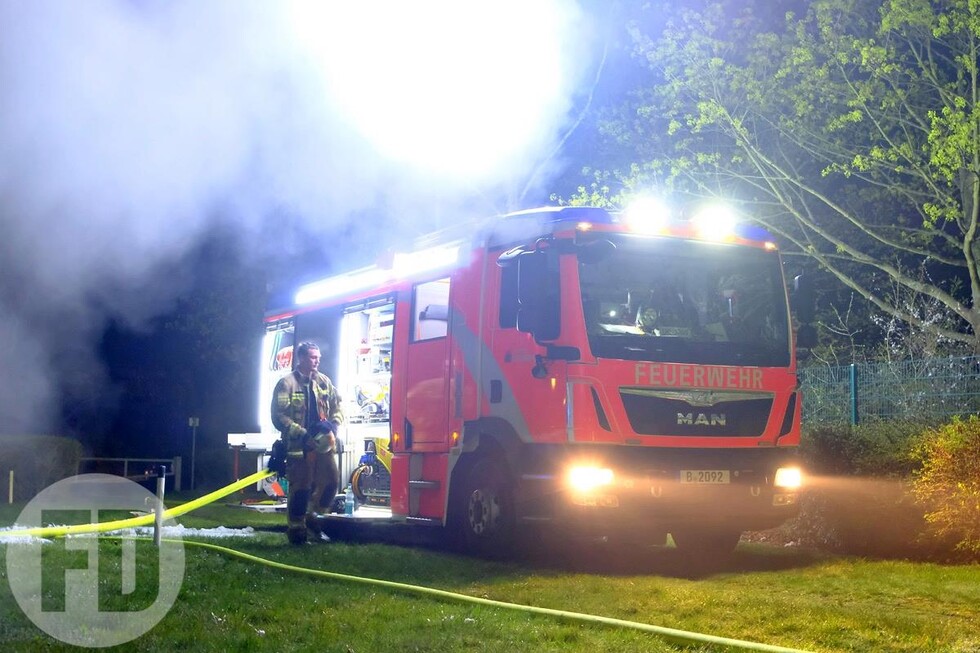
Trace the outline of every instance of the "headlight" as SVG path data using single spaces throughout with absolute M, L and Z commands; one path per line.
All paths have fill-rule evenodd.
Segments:
M 799 489 L 802 485 L 802 469 L 795 467 L 781 467 L 776 470 L 773 485 L 778 488 L 789 489 Z
M 574 490 L 583 493 L 592 491 L 601 486 L 609 485 L 613 482 L 614 476 L 612 469 L 590 466 L 576 466 L 569 470 L 567 478 L 569 487 Z

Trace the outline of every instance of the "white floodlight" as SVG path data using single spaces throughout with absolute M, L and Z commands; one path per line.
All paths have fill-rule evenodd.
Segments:
M 700 237 L 713 240 L 723 240 L 733 235 L 738 222 L 736 212 L 729 206 L 722 203 L 712 203 L 700 209 L 694 216 L 692 221 Z
M 635 199 L 624 211 L 624 222 L 633 230 L 642 233 L 657 233 L 665 229 L 671 217 L 670 209 L 664 201 L 656 197 L 646 196 Z
M 468 3 L 449 0 L 422 2 L 325 2 L 317 0 L 294 0 L 285 4 L 300 52 L 309 53 L 310 71 L 321 71 L 322 80 L 312 79 L 309 87 L 329 90 L 329 107 L 385 157 L 416 170 L 471 181 L 500 174 L 548 143 L 565 114 L 587 50 L 580 43 L 588 25 L 574 3 L 555 0 L 532 2 L 505 0 L 492 3 Z

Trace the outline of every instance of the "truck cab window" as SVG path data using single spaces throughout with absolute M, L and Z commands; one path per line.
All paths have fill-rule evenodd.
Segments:
M 450 281 L 448 277 L 438 280 L 419 284 L 414 287 L 413 296 L 413 341 L 421 341 L 448 336 L 449 313 L 448 309 L 449 301 Z

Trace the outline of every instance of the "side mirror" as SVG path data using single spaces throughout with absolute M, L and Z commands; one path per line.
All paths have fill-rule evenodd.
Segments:
M 794 278 L 794 288 L 791 299 L 791 306 L 799 322 L 806 324 L 813 322 L 815 319 L 816 308 L 815 293 L 811 277 L 801 274 Z
M 517 258 L 518 269 L 517 288 L 518 303 L 517 318 L 517 327 L 519 331 L 533 334 L 536 341 L 542 342 L 557 339 L 560 333 L 560 282 L 556 260 L 544 250 L 521 253 Z

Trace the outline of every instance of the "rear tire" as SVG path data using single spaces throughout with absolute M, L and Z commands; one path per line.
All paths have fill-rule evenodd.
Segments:
M 456 495 L 455 526 L 458 541 L 467 552 L 486 557 L 499 557 L 510 553 L 514 544 L 516 523 L 512 484 L 503 461 L 496 458 L 484 458 L 476 463 L 463 477 L 459 494 Z

